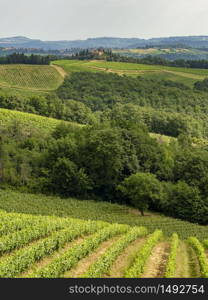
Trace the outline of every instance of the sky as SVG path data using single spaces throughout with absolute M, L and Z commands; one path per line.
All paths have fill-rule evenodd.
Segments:
M 104 0 L 0 0 L 0 37 L 23 36 L 45 40 L 66 40 L 85 39 L 91 37 L 101 37 L 105 36 L 116 37 L 132 37 L 143 38 L 190 35 L 208 35 L 208 0 Z

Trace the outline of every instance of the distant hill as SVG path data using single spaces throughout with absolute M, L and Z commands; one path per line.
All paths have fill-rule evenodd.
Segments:
M 204 48 L 208 47 L 208 36 L 186 36 L 178 37 L 156 38 L 147 39 L 131 38 L 121 38 L 107 37 L 91 38 L 84 40 L 79 40 L 69 41 L 65 40 L 59 41 L 44 41 L 37 39 L 32 39 L 25 37 L 19 36 L 14 37 L 0 38 L 0 47 L 30 48 L 41 48 L 47 50 L 51 49 L 56 50 L 56 49 L 77 48 L 95 48 L 99 47 L 114 48 L 131 48 L 144 47 L 148 46 L 157 45 L 157 46 L 182 44 L 187 47 L 200 48 Z

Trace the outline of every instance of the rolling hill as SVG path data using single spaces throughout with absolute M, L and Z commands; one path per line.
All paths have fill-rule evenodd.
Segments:
M 165 45 L 160 47 L 154 46 L 156 47 L 151 47 L 128 49 L 117 49 L 113 50 L 113 53 L 118 54 L 124 56 L 136 58 L 141 58 L 149 56 L 154 56 L 161 57 L 161 58 L 173 61 L 182 59 L 183 60 L 208 60 L 208 53 L 206 49 L 186 48 L 181 45 L 177 45 L 170 47 L 169 45 L 165 46 Z
M 20 36 L 16 36 L 14 37 L 10 37 L 0 38 L 0 47 L 32 48 L 55 49 L 78 48 L 96 48 L 100 47 L 113 48 L 132 48 L 149 46 L 154 45 L 171 45 L 182 44 L 188 47 L 195 47 L 193 48 L 202 47 L 208 47 L 208 36 L 187 36 L 169 37 L 149 38 L 151 39 L 131 38 L 107 37 L 89 38 L 85 40 L 72 40 L 50 41 L 44 41 L 37 39 L 31 39 L 26 37 Z
M 11 183 L 5 183 L 0 190 L 0 278 L 76 278 L 80 277 L 89 278 L 132 278 L 161 277 L 165 278 L 176 277 L 184 278 L 191 277 L 199 277 L 208 278 L 208 227 L 169 217 L 148 210 L 142 217 L 137 209 L 128 206 L 92 200 L 80 200 L 73 198 L 60 198 L 56 196 L 48 196 L 23 193 L 7 189 Z M 120 63 L 113 63 L 102 61 L 77 61 L 64 60 L 53 62 L 53 66 L 0 66 L 0 85 L 5 86 L 8 90 L 17 89 L 30 92 L 37 91 L 53 91 L 63 82 L 63 78 L 69 74 L 80 71 L 116 73 L 120 75 L 136 76 L 140 75 L 155 78 L 167 78 L 191 85 L 197 80 L 205 78 L 208 74 L 208 70 L 178 68 Z M 36 135 L 37 140 L 50 134 L 58 124 L 64 121 L 22 112 L 4 109 L 0 109 L 0 124 L 3 128 L 13 124 L 15 129 L 22 125 L 24 137 Z M 16 161 L 23 161 L 20 165 L 26 177 L 34 156 L 27 149 L 14 156 L 16 150 L 7 146 L 11 160 L 8 164 L 14 161 L 14 168 L 8 171 L 17 170 Z M 60 148 L 53 147 L 58 154 L 63 150 L 78 152 L 72 139 L 65 147 L 65 142 L 70 140 L 63 135 L 59 142 Z M 177 139 L 162 135 L 150 134 L 161 143 L 168 143 Z M 73 171 L 74 166 L 68 159 L 71 155 L 70 151 L 63 162 L 67 162 L 67 166 Z M 95 147 L 95 143 L 91 143 L 88 135 L 86 144 Z M 24 160 L 27 152 L 28 158 L 32 157 L 31 162 Z M 75 123 L 64 122 L 73 126 L 82 126 Z M 23 186 L 19 186 L 23 191 L 28 189 Z M 74 131 L 70 138 L 79 133 Z M 85 147 L 82 151 L 86 157 Z M 105 147 L 103 143 L 99 151 Z M 96 154 L 91 158 L 94 162 Z M 56 164 L 50 159 L 51 165 Z M 20 144 L 21 151 L 24 146 Z M 124 78 L 117 76 L 120 80 Z M 18 140 L 18 135 L 14 137 Z
M 72 72 L 79 72 L 83 71 L 92 72 L 110 72 L 116 73 L 120 75 L 135 76 L 139 76 L 157 79 L 167 79 L 180 82 L 192 86 L 196 81 L 203 80 L 208 74 L 208 70 L 204 69 L 179 68 L 175 67 L 170 67 L 155 65 L 149 65 L 129 63 L 112 62 L 102 61 L 87 61 L 65 60 L 59 60 L 57 61 L 53 61 L 52 64 L 60 66 L 69 74 Z

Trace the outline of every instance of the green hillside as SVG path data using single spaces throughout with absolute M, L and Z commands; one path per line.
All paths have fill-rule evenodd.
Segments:
M 65 121 L 55 119 L 53 118 L 43 117 L 38 115 L 27 113 L 12 110 L 4 109 L 0 108 L 0 126 L 7 128 L 8 125 L 14 124 L 18 124 L 23 126 L 24 130 L 27 130 L 29 134 L 29 132 L 35 132 L 36 130 L 39 132 L 46 133 L 48 134 L 52 132 L 56 127 L 56 126 Z M 78 123 L 67 122 L 67 124 L 77 126 L 82 126 L 77 124 Z
M 128 206 L 103 202 L 99 202 L 91 200 L 80 200 L 72 198 L 63 199 L 58 197 L 21 193 L 9 190 L 0 190 L 0 209 L 10 212 L 15 212 L 27 214 L 51 216 L 64 217 L 68 217 L 89 220 L 97 220 L 114 223 L 126 224 L 132 226 L 144 226 L 151 232 L 159 228 L 164 232 L 166 236 L 171 236 L 173 232 L 177 232 L 182 239 L 185 239 L 189 236 L 195 236 L 201 240 L 202 240 L 208 237 L 208 226 L 203 226 L 164 216 L 158 213 L 148 212 L 143 218 L 140 214 L 139 211 Z
M 54 90 L 63 82 L 63 78 L 59 72 L 54 68 L 50 66 L 42 65 L 20 65 L 17 64 L 13 65 L 0 65 L 0 88 L 21 89 L 29 91 L 49 91 Z
M 149 65 L 129 63 L 112 62 L 102 61 L 87 61 L 65 60 L 60 60 L 58 61 L 54 61 L 53 64 L 61 66 L 67 73 L 84 71 L 93 72 L 111 72 L 116 73 L 120 75 L 137 76 L 144 76 L 149 78 L 162 79 L 168 79 L 181 82 L 189 85 L 193 85 L 193 83 L 199 80 L 203 80 L 208 74 L 208 69 L 197 69 L 185 68 L 169 67 L 157 65 Z
M 207 70 L 189 69 L 119 63 L 110 63 L 102 61 L 71 61 L 64 60 L 56 62 L 59 67 L 45 66 L 61 78 L 59 83 L 40 76 L 37 81 L 32 74 L 36 68 L 24 70 L 22 74 L 24 80 L 12 77 L 19 68 L 13 70 L 11 65 L 11 77 L 1 75 L 7 85 L 4 91 L 23 91 L 32 97 L 14 97 L 0 96 L 1 105 L 7 109 L 0 108 L 0 248 L 0 278 L 101 278 L 142 278 L 199 277 L 208 278 L 208 262 L 207 251 L 208 247 L 207 204 L 208 161 L 207 142 L 207 94 L 185 86 L 177 82 L 140 79 L 138 75 L 151 78 L 176 80 L 190 85 L 206 76 Z M 50 93 L 46 96 L 33 97 L 34 91 Z M 71 74 L 61 84 L 66 74 Z M 38 73 L 43 66 L 37 66 Z M 45 116 L 53 116 L 59 119 L 50 118 Z M 49 92 L 59 87 L 56 92 Z
M 6 127 L 8 124 L 12 122 L 16 122 L 25 126 L 28 126 L 28 128 L 36 130 L 36 129 L 44 131 L 51 131 L 61 122 L 58 120 L 44 117 L 33 114 L 26 113 L 10 110 L 4 109 L 0 109 L 0 125 L 2 125 Z

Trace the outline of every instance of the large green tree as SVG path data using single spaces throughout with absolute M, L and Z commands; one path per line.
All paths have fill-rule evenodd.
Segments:
M 154 203 L 156 201 L 160 198 L 162 194 L 162 190 L 160 182 L 159 182 L 155 176 L 155 175 L 148 173 L 137 173 L 132 175 L 127 178 L 118 186 L 118 190 L 119 190 L 130 199 L 130 201 L 134 206 L 140 210 L 142 216 L 144 216 L 144 211 L 148 209 L 150 203 Z

